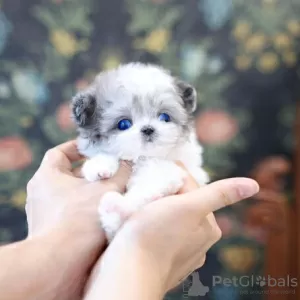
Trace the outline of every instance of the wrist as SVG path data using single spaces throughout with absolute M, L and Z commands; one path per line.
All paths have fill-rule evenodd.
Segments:
M 156 264 L 153 261 L 152 257 L 141 248 L 127 241 L 116 238 L 110 245 L 95 268 L 89 282 L 85 300 L 91 300 L 98 299 L 101 295 L 101 298 L 118 299 L 123 298 L 128 299 L 161 300 L 167 291 L 166 286 L 166 280 L 161 276 L 160 271 Z M 119 287 L 115 290 L 115 286 Z

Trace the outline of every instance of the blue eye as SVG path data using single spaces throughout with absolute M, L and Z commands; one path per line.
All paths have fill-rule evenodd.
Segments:
M 163 113 L 159 115 L 159 120 L 162 121 L 166 122 L 170 122 L 170 116 L 168 114 L 164 113 Z
M 123 119 L 119 121 L 118 124 L 118 129 L 124 131 L 122 130 L 126 130 L 128 129 L 132 126 L 132 122 L 128 119 Z

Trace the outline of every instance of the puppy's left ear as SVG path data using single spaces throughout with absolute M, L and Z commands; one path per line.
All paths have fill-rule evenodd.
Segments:
M 196 110 L 197 104 L 197 93 L 195 88 L 191 85 L 185 82 L 180 80 L 176 80 L 176 84 L 179 94 L 183 100 L 184 106 L 188 113 L 192 113 Z

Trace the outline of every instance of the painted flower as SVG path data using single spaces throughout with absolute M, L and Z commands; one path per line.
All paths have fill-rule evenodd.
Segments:
M 267 41 L 267 39 L 264 34 L 260 33 L 255 33 L 257 34 L 254 34 L 248 38 L 245 44 L 245 49 L 251 52 L 258 52 L 262 50 L 266 45 Z
M 29 69 L 24 69 L 16 71 L 12 74 L 12 84 L 15 91 L 19 98 L 29 103 L 42 103 L 46 102 L 49 98 L 49 91 L 47 86 L 41 77 L 41 74 L 33 70 Z
M 242 246 L 236 245 L 238 246 L 229 246 L 225 247 L 220 250 L 219 256 L 221 260 L 227 268 L 233 271 L 241 273 L 249 272 L 254 266 L 256 262 L 258 257 L 257 253 L 254 248 L 251 248 L 247 246 Z
M 295 52 L 291 51 L 286 51 L 282 53 L 282 59 L 285 64 L 290 67 L 295 66 L 297 62 L 297 56 Z
M 258 69 L 263 73 L 271 73 L 276 70 L 279 65 L 279 59 L 277 54 L 272 52 L 269 52 L 262 54 L 258 61 L 257 66 Z
M 0 140 L 0 171 L 4 172 L 5 171 L 22 169 L 28 166 L 32 161 L 32 153 L 26 141 L 19 137 L 5 137 Z
M 104 58 L 102 68 L 105 70 L 109 70 L 118 67 L 121 63 L 121 59 L 120 55 L 114 54 L 110 55 L 108 55 L 108 56 Z M 102 62 L 102 59 L 101 60 Z
M 203 73 L 205 66 L 207 55 L 206 51 L 202 48 L 198 46 L 190 44 L 185 44 L 181 49 L 181 66 L 182 72 L 184 77 L 190 80 L 192 80 L 196 79 L 199 75 Z
M 144 48 L 150 52 L 157 53 L 159 53 L 165 50 L 170 40 L 171 36 L 171 34 L 169 30 L 163 29 L 157 29 L 153 31 L 145 38 L 144 43 Z
M 7 43 L 7 40 L 9 36 L 12 31 L 12 26 L 10 22 L 2 11 L 0 9 L 0 54 L 2 53 Z
M 66 57 L 71 57 L 75 55 L 80 47 L 79 43 L 74 35 L 66 31 L 61 29 L 56 29 L 58 30 L 53 30 L 50 35 L 50 40 L 53 45 L 59 54 Z
M 250 24 L 246 21 L 239 21 L 234 28 L 232 33 L 234 37 L 238 40 L 242 40 L 246 38 L 251 32 L 251 28 Z
M 290 20 L 289 22 L 288 20 L 287 27 L 288 29 L 293 35 L 298 36 L 300 35 L 300 22 L 297 20 Z
M 197 133 L 199 140 L 205 144 L 209 144 L 214 145 L 227 143 L 234 138 L 238 131 L 238 124 L 236 120 L 231 116 L 227 113 L 223 111 L 212 110 L 208 110 L 199 114 L 196 120 L 196 125 Z
M 235 67 L 239 70 L 244 71 L 250 68 L 252 64 L 252 60 L 250 56 L 244 55 L 240 55 L 235 58 Z
M 286 34 L 280 33 L 282 34 L 278 34 L 273 38 L 275 46 L 280 49 L 283 49 L 288 48 L 292 45 L 292 41 L 288 35 Z
M 26 200 L 26 196 L 27 196 L 26 192 L 23 190 L 19 190 L 17 191 L 13 194 L 13 195 L 11 199 L 11 201 L 16 207 L 20 208 L 24 208 Z
M 71 112 L 70 105 L 66 103 L 65 103 L 61 105 L 60 105 L 57 110 L 56 113 L 56 121 L 60 129 L 66 132 L 71 131 L 75 128 L 75 124 L 73 122 L 71 118 Z

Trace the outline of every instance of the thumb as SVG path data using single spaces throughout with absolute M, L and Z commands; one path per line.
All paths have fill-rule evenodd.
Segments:
M 177 196 L 177 203 L 180 205 L 190 205 L 190 211 L 194 211 L 198 216 L 205 216 L 224 207 L 234 204 L 244 199 L 251 197 L 256 194 L 259 190 L 259 186 L 257 182 L 251 179 L 247 178 L 231 178 L 214 182 L 191 192 Z
M 131 163 L 127 161 L 120 161 L 120 166 L 118 170 L 114 176 L 109 179 L 106 180 L 105 183 L 106 186 L 109 191 L 115 191 L 121 193 L 125 192 L 127 183 L 132 172 L 132 163 Z

